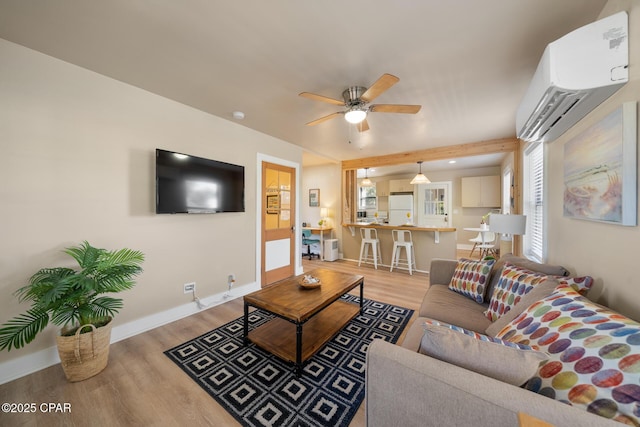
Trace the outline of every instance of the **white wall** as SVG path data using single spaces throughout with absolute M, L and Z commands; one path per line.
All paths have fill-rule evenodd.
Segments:
M 0 242 L 0 324 L 25 311 L 30 306 L 18 303 L 12 293 L 27 282 L 29 277 L 41 267 L 74 265 L 60 250 L 86 239 L 94 245 L 111 249 L 129 247 L 146 253 L 144 271 L 134 289 L 123 293 L 124 308 L 115 320 L 114 327 L 191 304 L 191 295 L 183 295 L 182 284 L 196 281 L 199 298 L 226 291 L 226 275 L 235 272 L 238 286 L 254 284 L 256 279 L 256 170 L 258 152 L 300 164 L 303 151 L 298 147 L 231 122 L 0 39 Z M 245 212 L 210 215 L 155 215 L 154 194 L 154 148 L 168 149 L 246 166 Z M 55 328 L 51 327 L 24 349 L 0 352 L 0 363 L 37 352 L 55 345 Z
M 602 11 L 600 19 L 625 9 L 629 13 L 630 79 L 625 86 L 557 140 L 547 145 L 546 183 L 548 254 L 548 262 L 561 264 L 577 274 L 594 276 L 596 282 L 589 296 L 636 320 L 640 320 L 640 276 L 636 270 L 640 245 L 640 227 L 626 227 L 567 218 L 563 217 L 563 166 L 564 144 L 569 140 L 590 126 L 599 121 L 625 102 L 638 101 L 640 92 L 640 9 L 640 2 L 632 0 L 610 0 Z

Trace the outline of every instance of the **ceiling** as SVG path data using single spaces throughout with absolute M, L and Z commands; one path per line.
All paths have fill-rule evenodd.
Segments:
M 305 164 L 352 159 L 515 136 L 515 112 L 546 45 L 574 29 L 596 20 L 607 0 L 400 0 L 354 0 L 346 1 L 276 0 L 212 1 L 200 0 L 111 0 L 107 1 L 61 0 L 52 1 L 6 0 L 0 1 L 0 37 L 232 121 L 307 149 Z M 376 99 L 374 103 L 423 105 L 417 115 L 373 113 L 369 117 L 370 131 L 359 133 L 340 116 L 313 127 L 304 124 L 342 108 L 297 96 L 303 90 L 339 100 L 344 89 L 354 85 L 369 87 L 385 72 L 400 77 L 400 81 Z M 233 119 L 233 111 L 243 111 L 244 120 Z

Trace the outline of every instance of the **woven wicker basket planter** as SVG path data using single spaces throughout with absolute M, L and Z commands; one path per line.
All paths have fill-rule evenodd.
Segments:
M 81 381 L 91 377 L 102 371 L 106 366 L 108 361 L 110 340 L 112 325 L 112 320 L 107 325 L 97 328 L 93 325 L 84 325 L 83 329 L 90 327 L 93 331 L 80 334 L 80 328 L 74 336 L 57 336 L 57 343 L 58 351 L 61 362 L 66 378 L 71 382 Z

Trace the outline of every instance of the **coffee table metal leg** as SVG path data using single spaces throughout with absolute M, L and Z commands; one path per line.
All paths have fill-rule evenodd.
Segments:
M 360 313 L 362 316 L 363 312 L 363 293 L 364 279 L 360 284 Z
M 297 377 L 300 377 L 302 373 L 302 323 L 296 323 L 296 373 Z
M 248 336 L 248 305 L 245 301 L 244 306 L 244 328 L 243 341 L 245 346 L 249 343 Z

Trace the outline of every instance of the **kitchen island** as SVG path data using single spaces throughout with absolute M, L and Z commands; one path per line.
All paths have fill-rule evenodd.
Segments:
M 427 272 L 433 258 L 456 259 L 456 228 L 450 227 L 433 227 L 402 225 L 394 226 L 386 224 L 357 222 L 343 224 L 342 242 L 343 252 L 343 258 L 358 261 L 360 252 L 361 238 L 359 229 L 363 227 L 371 227 L 377 229 L 380 242 L 382 258 L 382 268 L 390 268 L 393 248 L 392 230 L 397 229 L 408 230 L 412 232 L 412 236 L 416 258 L 416 267 L 418 271 Z M 400 254 L 404 258 L 405 254 L 404 249 Z

